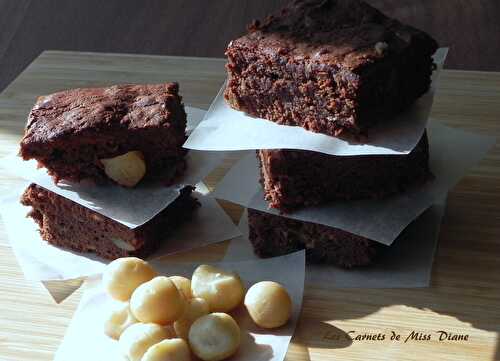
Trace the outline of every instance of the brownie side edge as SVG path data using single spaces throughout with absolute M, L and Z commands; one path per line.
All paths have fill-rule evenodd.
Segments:
M 376 242 L 335 228 L 296 220 L 251 209 L 248 209 L 249 238 L 257 255 L 262 258 L 278 256 L 305 249 L 308 262 L 332 264 L 344 268 L 350 268 L 369 265 L 373 262 L 382 246 Z
M 425 132 L 418 144 L 408 155 L 346 156 L 333 156 L 310 151 L 292 150 L 257 150 L 257 156 L 260 167 L 260 182 L 263 187 L 265 198 L 269 203 L 270 207 L 278 209 L 285 214 L 297 208 L 322 204 L 339 200 L 370 199 L 383 199 L 421 185 L 430 180 L 432 176 L 429 167 L 429 153 L 427 137 Z
M 179 197 L 151 220 L 133 230 L 122 224 L 32 183 L 24 192 L 21 198 L 21 203 L 32 208 L 28 216 L 34 219 L 44 240 L 53 245 L 79 252 L 91 252 L 101 257 L 108 259 L 130 256 L 146 257 L 155 251 L 164 241 L 168 242 L 168 235 L 179 225 L 189 220 L 196 208 L 201 204 L 191 196 L 193 187 L 187 187 L 182 190 Z

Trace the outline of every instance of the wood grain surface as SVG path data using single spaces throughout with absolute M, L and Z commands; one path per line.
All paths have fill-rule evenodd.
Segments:
M 212 57 L 222 57 L 228 41 L 243 33 L 245 27 L 252 19 L 262 17 L 284 5 L 288 0 L 150 0 L 146 1 L 126 0 L 84 0 L 0 0 L 0 91 L 43 50 L 67 50 L 155 54 Z M 499 58 L 500 52 L 500 0 L 366 0 L 371 4 L 379 8 L 388 15 L 427 31 L 439 41 L 441 45 L 451 47 L 448 63 L 449 68 L 476 70 L 500 70 Z
M 320 360 L 499 360 L 498 339 L 500 328 L 500 261 L 500 150 L 497 144 L 484 160 L 470 171 L 450 193 L 432 277 L 431 287 L 419 289 L 335 289 L 306 287 L 303 309 L 297 330 L 287 355 L 287 360 L 299 361 Z M 20 75 L 0 96 L 0 156 L 14 151 L 21 136 L 27 114 L 38 95 L 67 88 L 125 82 L 156 82 L 170 80 L 179 80 L 186 104 L 206 108 L 218 90 L 224 78 L 224 60 L 177 57 L 166 57 L 60 52 L 45 52 Z M 8 243 L 3 226 L 0 222 L 0 361 L 51 360 L 58 346 L 80 298 L 80 289 L 61 303 L 57 304 L 80 285 L 80 281 L 47 283 L 50 293 L 40 284 L 25 280 Z M 442 76 L 432 114 L 433 118 L 456 127 L 485 134 L 500 136 L 500 73 L 471 72 L 445 70 Z M 382 333 L 391 336 L 391 330 L 406 337 L 413 331 L 433 335 L 432 341 L 356 341 L 349 340 L 346 336 Z M 182 256 L 184 260 L 205 257 L 217 260 L 224 251 L 226 243 L 203 248 Z M 440 330 L 469 336 L 467 341 L 438 341 L 436 333 Z M 21 182 L 0 171 L 0 195 Z M 223 206 L 235 221 L 240 217 L 241 208 L 224 201 Z M 227 170 L 227 164 L 212 174 L 208 182 L 212 185 Z

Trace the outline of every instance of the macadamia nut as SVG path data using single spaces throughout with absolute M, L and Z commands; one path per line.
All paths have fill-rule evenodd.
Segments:
M 103 274 L 103 283 L 104 287 L 110 296 L 115 299 L 121 301 L 128 301 L 136 288 L 140 285 L 152 279 L 156 276 L 156 272 L 154 270 L 148 263 L 141 259 L 134 257 L 126 257 L 117 259 L 108 264 Z
M 209 314 L 209 305 L 204 299 L 200 298 L 193 298 L 188 301 L 185 311 L 183 315 L 179 320 L 175 321 L 173 325 L 175 332 L 177 336 L 183 339 L 187 339 L 188 337 L 189 330 L 193 322 L 200 317 Z
M 246 294 L 244 302 L 245 306 L 254 322 L 259 326 L 265 328 L 275 328 L 284 325 L 290 318 L 292 311 L 292 301 L 286 289 L 281 284 L 270 281 L 263 281 L 257 283 L 250 287 Z
M 186 341 L 182 339 L 176 338 L 164 340 L 150 347 L 142 357 L 141 361 L 188 361 L 191 359 L 190 350 Z
M 183 295 L 184 296 L 186 300 L 188 300 L 192 298 L 191 285 L 191 280 L 185 277 L 179 276 L 172 276 L 170 277 L 169 277 Z
M 173 322 L 180 318 L 184 312 L 186 301 L 172 281 L 168 277 L 158 276 L 138 287 L 134 292 L 130 300 L 130 307 L 133 314 L 138 320 L 145 323 L 150 322 L 156 323 L 161 325 L 165 325 Z
M 202 298 L 207 301 L 211 312 L 228 312 L 237 307 L 242 302 L 244 295 L 244 286 L 239 276 L 234 272 L 229 272 L 210 265 L 200 265 L 194 272 L 192 277 L 191 286 L 193 296 Z
M 381 55 L 384 54 L 387 50 L 389 46 L 388 43 L 384 42 L 377 42 L 374 47 L 375 50 L 377 54 Z
M 146 164 L 144 160 L 144 155 L 139 151 L 131 151 L 112 158 L 100 159 L 106 175 L 120 185 L 127 187 L 133 187 L 146 175 Z
M 192 325 L 189 332 L 189 343 L 194 354 L 204 361 L 219 361 L 231 356 L 238 350 L 240 343 L 240 328 L 234 319 L 229 315 L 225 313 L 211 313 L 197 319 Z
M 150 324 L 136 323 L 125 330 L 119 338 L 119 348 L 124 355 L 131 361 L 140 361 L 143 356 L 150 347 L 169 337 L 168 331 L 160 325 L 149 323 Z
M 104 330 L 105 334 L 114 339 L 118 340 L 123 331 L 127 328 L 133 324 L 138 322 L 136 318 L 132 314 L 130 310 L 128 302 L 115 302 L 104 324 Z

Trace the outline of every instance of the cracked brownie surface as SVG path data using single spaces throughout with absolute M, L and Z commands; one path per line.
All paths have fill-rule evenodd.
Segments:
M 107 181 L 100 159 L 114 157 L 132 151 L 140 151 L 144 156 L 147 170 L 145 178 L 159 180 L 168 185 L 184 171 L 186 165 L 184 160 L 185 152 L 182 146 L 186 138 L 186 114 L 178 92 L 179 88 L 177 83 L 148 85 L 119 85 L 103 88 L 72 89 L 40 97 L 31 111 L 29 115 L 25 133 L 20 145 L 20 154 L 25 160 L 36 159 L 40 166 L 46 167 L 56 182 L 62 179 L 77 181 L 84 179 L 90 179 L 98 183 Z
M 344 132 L 355 134 L 366 133 L 370 126 L 389 117 L 406 108 L 429 89 L 433 63 L 431 56 L 437 49 L 437 42 L 425 33 L 386 16 L 378 10 L 360 0 L 298 0 L 292 2 L 279 12 L 251 25 L 247 34 L 230 42 L 226 50 L 228 79 L 225 97 L 230 106 L 254 116 L 267 119 L 280 124 L 300 126 L 311 131 L 336 136 Z

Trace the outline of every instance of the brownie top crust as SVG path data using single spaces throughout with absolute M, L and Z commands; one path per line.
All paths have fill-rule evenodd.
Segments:
M 427 49 L 429 55 L 433 54 L 438 46 L 435 40 L 425 33 L 386 16 L 378 10 L 360 0 L 297 0 L 292 2 L 279 12 L 266 18 L 262 21 L 255 21 L 250 25 L 248 34 L 230 43 L 229 48 L 233 46 L 251 49 L 258 48 L 260 52 L 272 58 L 277 55 L 292 57 L 296 60 L 305 59 L 327 65 L 331 65 L 355 72 L 360 71 L 367 65 L 392 54 L 399 54 L 414 42 L 419 42 L 422 49 Z
M 89 88 L 73 89 L 39 97 L 29 115 L 24 137 L 21 142 L 21 150 L 25 144 L 47 143 L 70 135 L 74 136 L 98 133 L 103 130 L 108 131 L 130 129 L 166 127 L 185 129 L 185 118 L 177 115 L 184 110 L 178 92 L 178 83 L 167 83 L 165 84 L 143 85 L 119 85 L 103 88 Z

